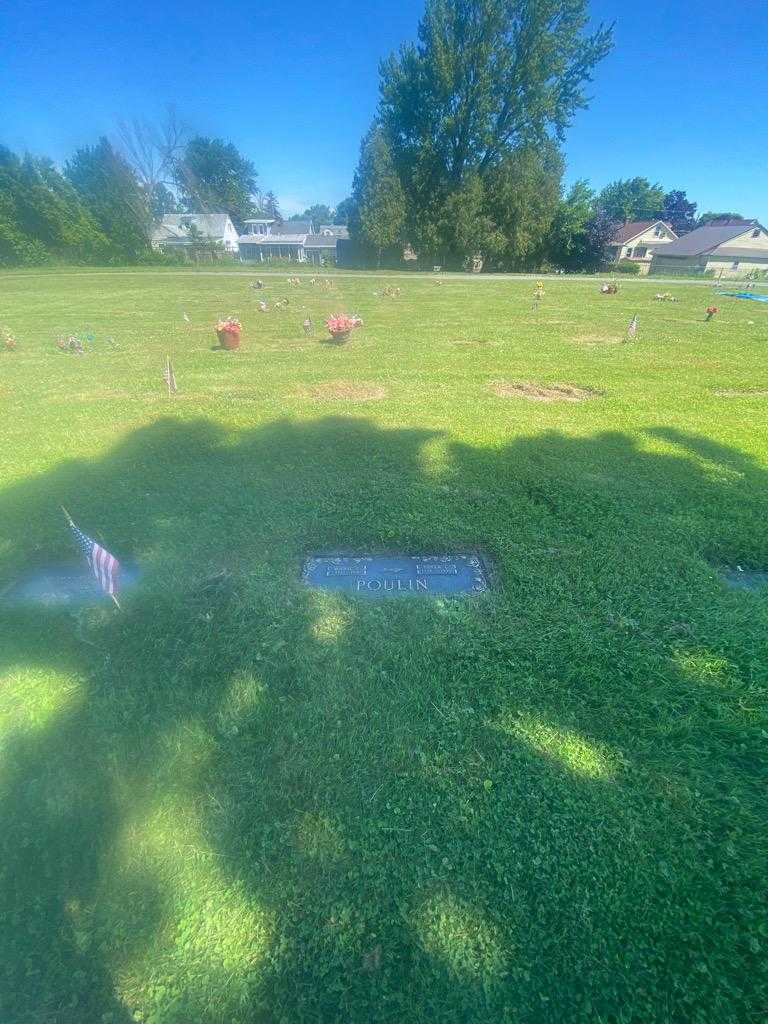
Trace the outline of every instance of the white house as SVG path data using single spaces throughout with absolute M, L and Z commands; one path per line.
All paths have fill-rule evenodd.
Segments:
M 755 220 L 731 220 L 711 222 L 683 236 L 653 255 L 651 274 L 680 273 L 700 274 L 709 272 L 718 277 L 742 277 L 755 271 L 768 273 L 768 230 Z
M 627 222 L 618 229 L 608 246 L 609 255 L 616 261 L 626 259 L 639 263 L 641 274 L 649 272 L 654 252 L 675 241 L 678 237 L 667 222 L 656 220 Z
M 153 248 L 172 250 L 189 246 L 202 241 L 219 244 L 226 253 L 238 254 L 238 233 L 230 217 L 225 212 L 213 214 L 166 214 L 156 225 L 151 239 Z
M 257 260 L 261 261 L 278 258 L 318 264 L 335 262 L 338 241 L 349 237 L 347 227 L 342 225 L 321 225 L 316 232 L 311 222 L 295 221 L 279 222 L 273 219 L 260 218 L 245 221 L 246 233 L 238 238 L 240 257 L 244 260 Z

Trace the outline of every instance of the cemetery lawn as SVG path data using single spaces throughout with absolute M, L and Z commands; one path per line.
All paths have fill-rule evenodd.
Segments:
M 0 353 L 0 588 L 44 564 L 77 559 L 58 505 L 122 560 L 139 563 L 143 582 L 115 607 L 0 608 L 0 1019 L 6 1024 L 173 1024 L 675 1022 L 757 1024 L 768 1008 L 765 884 L 768 592 L 726 588 L 721 568 L 768 570 L 768 306 L 723 297 L 713 322 L 703 322 L 711 286 L 626 281 L 618 296 L 600 296 L 598 280 L 551 279 L 536 310 L 531 280 L 333 275 L 330 287 L 266 276 L 263 293 L 250 290 L 251 275 L 116 272 L 0 275 L 0 320 L 18 337 L 17 351 Z M 308 553 L 444 553 L 481 550 L 495 570 L 496 589 L 480 598 L 368 600 L 309 590 L 297 578 Z M 359 313 L 365 322 L 345 347 L 324 344 L 323 318 L 333 312 Z M 214 320 L 231 312 L 243 318 L 242 351 L 212 352 Z M 57 352 L 57 334 L 95 335 L 84 357 Z M 169 352 L 180 391 L 169 401 L 160 375 Z M 552 384 L 582 390 L 551 401 L 535 400 Z M 626 343 L 626 324 L 638 313 L 637 339 Z M 654 302 L 655 291 L 670 291 L 679 302 Z

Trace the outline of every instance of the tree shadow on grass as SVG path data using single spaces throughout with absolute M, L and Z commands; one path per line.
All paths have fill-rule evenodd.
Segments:
M 425 430 L 381 430 L 365 420 L 338 418 L 299 424 L 279 422 L 233 436 L 208 422 L 163 421 L 132 434 L 100 461 L 70 463 L 0 494 L 0 516 L 14 540 L 8 566 L 70 550 L 54 519 L 60 501 L 119 554 L 136 556 L 146 570 L 143 588 L 125 597 L 123 613 L 7 610 L 0 660 L 7 677 L 0 788 L 5 913 L 0 1016 L 12 1022 L 120 1020 L 137 1010 L 154 1022 L 321 1021 L 745 1020 L 756 1011 L 765 977 L 760 958 L 760 712 L 764 706 L 766 601 L 724 590 L 704 557 L 765 561 L 764 471 L 742 454 L 667 431 L 664 451 L 644 450 L 621 433 L 575 439 L 554 433 L 518 439 L 500 451 L 452 444 Z M 302 556 L 317 550 L 451 551 L 485 549 L 497 567 L 499 589 L 479 600 L 368 601 L 306 590 L 297 583 Z

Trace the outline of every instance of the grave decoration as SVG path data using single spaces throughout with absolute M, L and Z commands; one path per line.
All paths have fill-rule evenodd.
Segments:
M 86 351 L 82 343 L 78 337 L 74 335 L 70 335 L 65 338 L 60 336 L 56 341 L 56 346 L 59 351 L 76 355 L 83 355 Z
M 718 307 L 714 305 L 709 305 L 706 310 L 706 322 L 709 322 L 719 311 Z
M 6 351 L 13 351 L 17 349 L 18 343 L 11 331 L 6 327 L 0 328 L 0 338 L 2 338 L 3 348 Z
M 341 344 L 348 339 L 353 329 L 362 326 L 363 321 L 359 316 L 344 314 L 337 314 L 330 317 L 326 320 L 326 325 L 333 339 Z
M 218 321 L 215 329 L 221 348 L 227 350 L 234 350 L 240 347 L 240 338 L 242 327 L 240 320 L 234 316 L 230 315 L 226 319 Z

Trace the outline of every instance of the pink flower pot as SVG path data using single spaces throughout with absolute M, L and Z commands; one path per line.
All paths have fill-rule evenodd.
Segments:
M 234 350 L 239 348 L 240 344 L 240 332 L 227 330 L 216 331 L 221 348 L 228 350 Z

